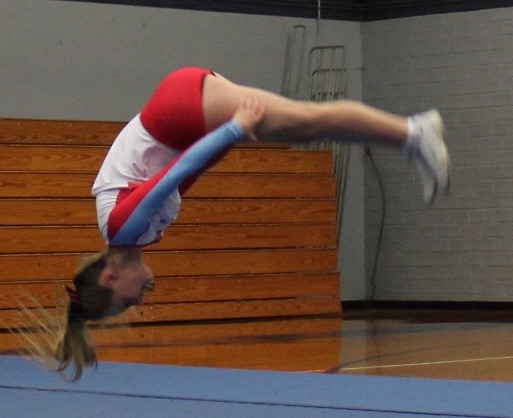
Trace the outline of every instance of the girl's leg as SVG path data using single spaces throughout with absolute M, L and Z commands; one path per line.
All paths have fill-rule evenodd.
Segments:
M 237 85 L 218 75 L 207 75 L 204 81 L 203 96 L 203 107 L 207 130 L 211 130 L 231 119 L 240 101 L 249 98 L 254 98 L 262 104 L 265 110 L 263 119 L 255 131 L 257 138 L 264 141 L 297 142 L 328 139 L 336 139 L 348 142 L 376 143 L 401 148 L 414 164 L 422 179 L 424 190 L 424 199 L 431 205 L 439 192 L 448 193 L 450 181 L 450 161 L 444 138 L 443 122 L 437 111 L 431 111 L 408 118 L 384 112 L 357 102 L 349 101 L 314 102 L 296 101 L 254 88 Z
M 266 141 L 271 140 L 283 142 L 298 142 L 318 140 L 327 138 L 338 139 L 348 142 L 373 142 L 400 147 L 405 143 L 408 133 L 408 124 L 406 118 L 381 111 L 357 102 L 350 101 L 312 102 L 291 100 L 278 95 L 257 89 L 234 84 L 220 76 L 206 76 L 204 84 L 203 101 L 207 129 L 211 130 L 230 119 L 242 98 L 251 97 L 261 102 L 265 110 L 264 119 L 259 125 L 255 133 L 260 140 Z

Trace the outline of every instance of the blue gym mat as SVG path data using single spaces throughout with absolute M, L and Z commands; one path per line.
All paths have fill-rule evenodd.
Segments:
M 68 385 L 57 376 L 42 369 L 36 364 L 18 356 L 0 356 L 0 418 L 7 418 L 62 418 L 106 416 L 110 418 L 173 417 L 200 417 L 204 418 L 237 417 L 245 418 L 262 417 L 296 418 L 300 417 L 405 418 L 446 417 L 513 417 L 513 384 L 507 383 L 433 379 L 382 377 L 276 372 L 101 362 L 96 369 L 88 370 L 79 382 Z

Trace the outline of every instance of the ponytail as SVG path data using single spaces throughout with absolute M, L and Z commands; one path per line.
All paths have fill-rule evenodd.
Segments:
M 71 374 L 66 375 L 66 380 L 75 381 L 81 378 L 84 367 L 96 366 L 97 362 L 96 353 L 88 331 L 87 320 L 99 320 L 108 316 L 111 308 L 112 290 L 98 283 L 100 277 L 108 262 L 108 250 L 105 250 L 86 259 L 72 280 L 76 290 L 66 287 L 66 291 L 69 297 L 69 301 L 67 309 L 67 320 L 64 332 L 54 352 L 54 357 L 58 365 L 56 370 L 62 374 L 71 367 Z
M 54 357 L 57 362 L 56 371 L 62 374 L 72 366 L 72 372 L 66 376 L 66 380 L 77 381 L 82 375 L 84 367 L 95 367 L 97 363 L 96 353 L 89 334 L 86 320 L 83 318 L 80 306 L 70 301 L 67 312 L 67 324 L 63 335 L 55 350 Z
M 22 328 L 21 336 L 28 344 L 28 351 L 43 367 L 60 373 L 65 380 L 70 382 L 77 381 L 82 375 L 84 368 L 96 366 L 97 362 L 96 353 L 89 334 L 87 321 L 93 321 L 100 320 L 112 314 L 111 302 L 113 293 L 111 289 L 99 284 L 99 280 L 103 271 L 106 267 L 110 258 L 109 250 L 105 250 L 86 259 L 79 268 L 73 279 L 75 289 L 65 286 L 69 298 L 65 325 L 56 333 L 52 326 L 52 318 L 43 308 L 39 309 L 43 319 L 39 318 L 30 309 L 22 308 L 34 328 L 38 332 L 39 338 L 26 327 Z

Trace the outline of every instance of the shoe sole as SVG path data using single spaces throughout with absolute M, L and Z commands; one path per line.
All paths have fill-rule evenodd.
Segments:
M 450 175 L 451 165 L 446 143 L 446 132 L 445 125 L 441 116 L 438 110 L 433 110 L 433 112 L 441 129 L 441 133 L 443 145 L 445 148 L 445 169 L 447 174 L 447 178 L 446 185 L 442 193 L 446 196 L 449 195 L 450 189 Z M 436 199 L 439 190 L 439 186 L 437 178 L 435 177 L 433 193 L 428 203 L 430 205 L 432 205 Z

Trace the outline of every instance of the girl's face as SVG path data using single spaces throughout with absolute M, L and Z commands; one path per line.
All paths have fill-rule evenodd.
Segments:
M 104 284 L 113 290 L 113 309 L 120 312 L 133 305 L 141 305 L 146 291 L 153 287 L 153 275 L 151 271 L 141 259 L 136 259 L 121 263 L 117 263 L 107 271 L 104 277 Z

